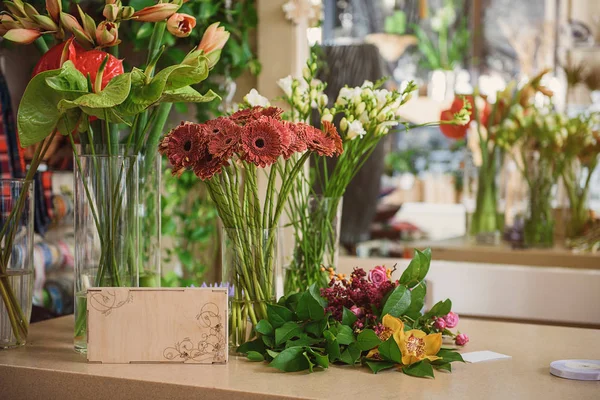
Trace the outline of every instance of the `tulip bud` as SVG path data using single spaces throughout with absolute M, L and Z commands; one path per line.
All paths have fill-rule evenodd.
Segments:
M 163 21 L 167 19 L 173 15 L 180 7 L 180 5 L 172 3 L 162 3 L 147 7 L 146 7 L 141 10 L 134 13 L 132 17 L 139 21 L 144 22 L 158 22 Z
M 60 15 L 62 11 L 62 4 L 61 0 L 46 0 L 46 9 L 51 18 L 56 22 L 59 22 L 60 19 Z
M 205 32 L 199 45 L 198 46 L 198 50 L 203 50 L 204 54 L 208 55 L 213 52 L 217 50 L 221 50 L 224 46 L 229 38 L 230 33 L 226 31 L 224 27 L 219 27 L 219 23 L 217 22 L 210 25 Z
M 103 11 L 103 16 L 109 21 L 115 21 L 118 17 L 120 9 L 117 5 L 113 4 L 106 4 Z
M 105 47 L 110 47 L 119 44 L 118 35 L 118 26 L 116 23 L 108 21 L 102 21 L 98 26 L 95 32 L 96 41 L 98 45 Z
M 177 37 L 183 38 L 189 36 L 196 24 L 196 19 L 192 16 L 182 13 L 174 13 L 167 21 L 167 30 L 172 34 Z
M 33 19 L 37 24 L 45 30 L 50 31 L 54 31 L 58 30 L 58 26 L 49 16 L 41 15 L 36 15 Z
M 133 7 L 127 6 L 125 7 L 121 7 L 118 18 L 119 17 L 122 20 L 127 20 L 132 18 L 135 12 L 135 10 Z
M 17 43 L 22 44 L 29 44 L 33 42 L 41 36 L 41 34 L 38 30 L 30 29 L 18 28 L 20 29 L 12 29 L 6 32 L 3 37 L 7 40 Z

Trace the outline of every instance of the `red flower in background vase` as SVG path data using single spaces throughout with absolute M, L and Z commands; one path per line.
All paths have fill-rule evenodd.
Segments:
M 464 105 L 465 99 L 470 106 L 471 113 L 469 122 L 465 125 L 458 125 L 444 124 L 440 125 L 440 129 L 445 136 L 451 139 L 461 139 L 465 137 L 469 126 L 472 121 L 475 120 L 475 107 L 474 98 L 471 94 L 467 96 L 461 96 L 455 98 L 450 108 L 441 112 L 440 119 L 442 121 L 450 121 L 454 120 L 454 114 L 459 113 Z M 488 102 L 484 100 L 485 104 L 483 110 L 476 110 L 479 114 L 479 119 L 482 126 L 486 126 L 491 112 Z

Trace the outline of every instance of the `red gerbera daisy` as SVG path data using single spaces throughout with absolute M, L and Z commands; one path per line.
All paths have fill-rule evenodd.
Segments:
M 205 145 L 201 152 L 200 157 L 194 165 L 193 170 L 196 176 L 203 180 L 208 180 L 212 178 L 215 174 L 221 173 L 223 167 L 228 165 L 228 162 L 218 157 L 214 157 L 208 150 L 208 146 Z
M 334 155 L 341 155 L 343 152 L 343 143 L 341 138 L 334 124 L 328 121 L 323 121 L 323 131 L 325 132 L 325 136 L 333 141 L 335 149 Z
M 307 137 L 306 142 L 309 149 L 315 152 L 319 155 L 329 157 L 333 156 L 336 152 L 336 145 L 335 141 L 320 130 L 309 125 L 306 130 Z
M 291 140 L 288 149 L 284 151 L 283 155 L 285 159 L 289 159 L 295 152 L 302 152 L 307 149 L 306 136 L 306 129 L 307 125 L 303 123 L 293 123 L 285 121 L 284 120 L 283 125 L 289 130 Z
M 268 107 L 264 108 L 259 106 L 256 106 L 251 108 L 247 109 L 240 110 L 230 116 L 231 120 L 238 124 L 243 125 L 248 123 L 259 119 L 262 117 L 271 117 L 279 120 L 283 111 L 280 107 Z
M 173 174 L 180 174 L 184 169 L 192 166 L 200 158 L 202 149 L 207 146 L 207 140 L 202 125 L 183 121 L 180 125 L 170 131 L 161 141 L 159 145 L 159 152 L 166 155 L 173 167 Z
M 241 139 L 241 127 L 240 127 L 228 118 L 222 117 L 207 122 L 209 137 L 209 142 L 208 146 L 209 151 L 213 156 L 225 159 L 231 158 L 233 154 L 239 150 L 239 146 Z
M 261 167 L 265 167 L 276 162 L 278 157 L 289 148 L 291 140 L 290 132 L 281 121 L 271 117 L 263 117 L 255 121 L 250 122 L 243 128 L 241 145 L 244 153 L 244 159 Z

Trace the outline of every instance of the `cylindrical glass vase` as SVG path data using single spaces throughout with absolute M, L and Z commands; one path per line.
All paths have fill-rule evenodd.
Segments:
M 140 155 L 139 162 L 139 186 L 138 191 L 139 201 L 139 221 L 140 233 L 139 238 L 140 250 L 139 255 L 140 269 L 139 267 L 140 275 L 139 279 L 140 287 L 161 287 L 161 195 L 160 191 L 161 187 L 161 158 L 157 156 L 152 157 Z
M 80 352 L 87 352 L 87 332 L 86 303 L 87 289 L 91 287 L 134 287 L 139 285 L 138 237 L 139 233 L 138 164 L 138 156 L 104 155 L 80 155 L 75 157 L 74 192 L 75 244 L 74 254 L 75 270 L 75 349 Z
M 294 221 L 295 235 L 295 244 L 292 259 L 285 269 L 284 293 L 288 294 L 308 289 L 311 285 L 316 283 L 320 287 L 326 287 L 330 279 L 329 277 L 335 270 L 338 262 L 341 224 L 343 203 L 343 197 L 310 196 L 306 203 L 305 212 L 298 221 Z
M 554 219 L 552 203 L 552 190 L 555 183 L 552 166 L 542 160 L 538 160 L 538 164 L 529 166 L 529 200 L 527 217 L 525 220 L 524 231 L 525 247 L 542 248 L 548 248 L 553 247 L 554 241 Z
M 244 228 L 224 228 L 222 232 L 222 284 L 229 287 L 229 345 L 230 353 L 235 354 L 238 347 L 253 338 L 255 334 L 254 328 L 260 320 L 267 318 L 267 305 L 276 303 L 276 287 L 277 277 L 280 273 L 279 229 L 255 229 L 251 227 Z
M 0 268 L 0 349 L 20 346 L 26 344 L 32 306 L 34 277 L 33 272 L 34 194 L 34 186 L 33 181 L 2 179 L 0 183 L 0 227 L 1 231 Z

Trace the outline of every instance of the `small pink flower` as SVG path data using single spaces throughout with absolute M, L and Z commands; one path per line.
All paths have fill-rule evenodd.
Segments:
M 369 271 L 368 276 L 369 281 L 373 283 L 376 287 L 378 287 L 386 281 L 388 280 L 386 267 L 382 266 L 378 266 Z
M 457 345 L 462 346 L 467 345 L 465 344 L 469 342 L 469 338 L 468 335 L 464 334 L 458 334 L 455 339 L 456 346 Z
M 445 318 L 438 317 L 434 322 L 434 327 L 439 330 L 442 331 L 446 328 L 446 321 L 443 319 Z
M 355 305 L 351 307 L 350 310 L 352 312 L 359 318 L 363 317 L 364 313 L 364 311 L 360 308 Z
M 444 318 L 446 325 L 447 328 L 453 328 L 457 326 L 459 321 L 459 315 L 453 312 L 449 312 Z

